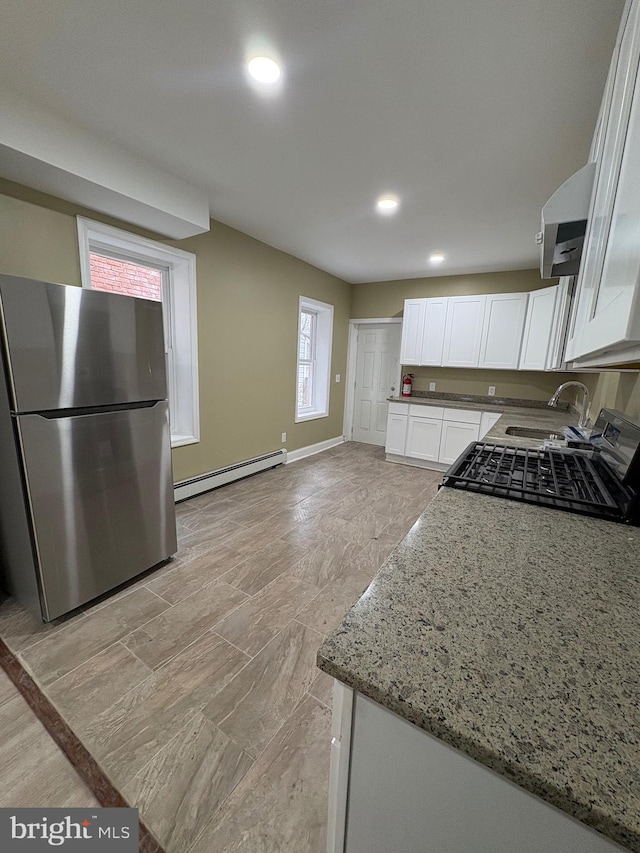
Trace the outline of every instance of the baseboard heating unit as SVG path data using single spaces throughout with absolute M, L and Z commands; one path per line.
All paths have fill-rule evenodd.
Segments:
M 212 472 L 179 482 L 174 485 L 174 497 L 176 503 L 199 494 L 212 490 L 218 487 L 274 467 L 287 462 L 287 451 L 283 449 L 276 451 L 225 467 Z

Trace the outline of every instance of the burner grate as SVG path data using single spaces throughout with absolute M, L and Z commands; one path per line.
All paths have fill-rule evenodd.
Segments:
M 586 454 L 548 450 L 538 450 L 483 443 L 475 443 L 470 445 L 446 474 L 443 483 L 445 485 L 582 513 L 600 515 L 604 517 L 620 518 L 628 501 L 625 488 Z

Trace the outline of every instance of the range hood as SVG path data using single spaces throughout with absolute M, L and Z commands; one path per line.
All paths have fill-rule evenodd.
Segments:
M 542 210 L 542 231 L 536 235 L 536 242 L 541 245 L 541 278 L 549 278 L 576 275 L 579 270 L 595 173 L 596 164 L 592 162 L 587 164 L 565 181 L 544 206 Z

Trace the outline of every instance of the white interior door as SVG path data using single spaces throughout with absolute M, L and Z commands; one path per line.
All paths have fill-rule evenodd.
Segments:
M 387 398 L 393 394 L 398 395 L 400 391 L 397 385 L 401 330 L 401 324 L 381 324 L 361 325 L 359 329 L 357 350 L 355 396 L 353 428 L 353 440 L 381 446 L 385 446 L 388 408 Z

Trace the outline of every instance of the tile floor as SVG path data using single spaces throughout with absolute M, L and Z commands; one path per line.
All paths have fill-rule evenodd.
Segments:
M 331 680 L 314 667 L 317 648 L 367 586 L 383 562 L 435 494 L 441 474 L 384 462 L 383 448 L 348 442 L 325 453 L 248 478 L 178 505 L 179 554 L 174 561 L 139 578 L 123 590 L 55 625 L 43 626 L 9 599 L 0 604 L 0 634 L 117 788 L 131 804 L 139 806 L 142 818 L 168 853 L 202 853 L 219 850 L 258 853 L 325 853 Z M 22 784 L 33 784 L 38 805 L 47 805 L 33 766 L 25 757 Z M 85 789 L 67 795 L 87 797 Z
M 4 672 L 0 670 L 0 803 L 1 807 L 40 807 L 46 805 L 52 807 L 97 807 L 98 802 L 52 739 L 25 700 Z

